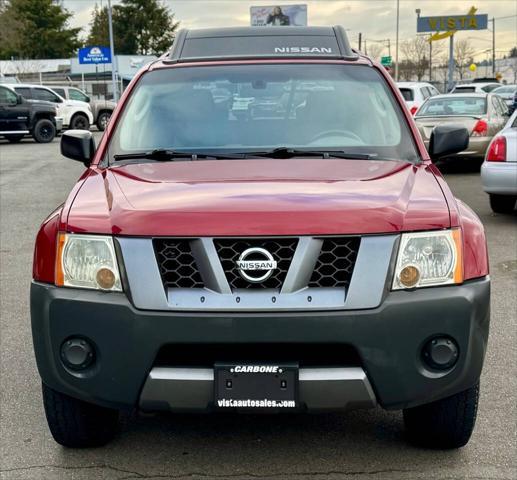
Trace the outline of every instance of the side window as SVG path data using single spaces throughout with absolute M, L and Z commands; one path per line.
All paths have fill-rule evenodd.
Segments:
M 31 99 L 34 97 L 32 97 L 30 88 L 26 87 L 14 87 L 15 91 L 22 96 L 27 99 Z
M 75 89 L 70 89 L 69 92 L 70 99 L 75 100 L 86 102 L 88 102 L 88 99 L 86 95 L 80 91 Z
M 50 102 L 55 103 L 59 103 L 59 98 L 55 94 L 50 91 L 43 88 L 33 88 L 33 98 L 37 100 L 41 100 Z
M 52 90 L 62 97 L 65 98 L 66 98 L 66 94 L 64 89 L 62 88 L 52 88 Z
M 4 87 L 0 87 L 0 104 L 6 105 L 10 105 L 15 104 L 17 99 L 15 93 L 8 89 Z
M 499 103 L 503 117 L 508 115 L 508 108 L 506 104 L 502 99 L 501 97 L 496 96 L 497 100 Z
M 430 91 L 428 87 L 423 87 L 422 90 L 422 94 L 424 99 L 426 99 L 430 97 L 431 95 Z
M 491 101 L 495 116 L 501 116 L 500 107 L 495 96 L 492 96 Z

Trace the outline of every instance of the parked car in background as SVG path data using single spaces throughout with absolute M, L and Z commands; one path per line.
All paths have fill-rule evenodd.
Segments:
M 517 94 L 517 85 L 503 85 L 493 90 L 492 93 L 499 95 L 505 102 L 512 113 L 515 99 Z
M 496 82 L 476 82 L 468 84 L 457 85 L 452 89 L 450 93 L 456 94 L 461 93 L 488 93 L 501 86 L 501 84 Z
M 481 178 L 484 191 L 488 193 L 492 210 L 497 213 L 510 213 L 515 209 L 517 198 L 517 110 L 515 110 L 505 126 L 493 139 L 487 151 L 486 157 L 481 169 Z
M 398 82 L 397 85 L 405 101 L 406 105 L 412 114 L 414 115 L 420 106 L 424 103 L 426 99 L 441 94 L 432 84 L 424 82 Z
M 93 121 L 93 117 L 91 107 L 86 103 L 82 101 L 70 100 L 66 100 L 48 87 L 40 85 L 24 84 L 14 84 L 10 86 L 27 100 L 37 100 L 51 102 L 57 107 L 58 115 L 63 118 L 63 127 L 65 128 L 88 130 Z
M 48 102 L 40 101 L 29 101 L 24 99 L 11 88 L 5 85 L 0 85 L 0 136 L 2 136 L 12 143 L 16 143 L 22 140 L 24 136 L 31 135 L 37 143 L 47 143 L 53 140 L 57 132 L 61 130 L 62 126 L 62 119 L 56 116 L 57 110 L 55 106 Z
M 502 129 L 508 118 L 508 110 L 505 103 L 498 95 L 482 93 L 473 93 L 464 95 L 452 94 L 439 95 L 428 99 L 416 113 L 415 118 L 418 128 L 427 147 L 428 147 L 432 131 L 437 125 L 450 124 L 460 124 L 467 128 L 470 134 L 469 144 L 467 149 L 454 155 L 464 157 L 484 158 L 488 146 L 492 138 Z
M 88 103 L 91 108 L 93 116 L 93 121 L 99 130 L 104 131 L 108 123 L 112 113 L 116 106 L 115 102 L 107 100 L 93 100 L 84 92 L 76 87 L 66 86 L 50 86 L 51 89 L 65 99 L 81 101 Z

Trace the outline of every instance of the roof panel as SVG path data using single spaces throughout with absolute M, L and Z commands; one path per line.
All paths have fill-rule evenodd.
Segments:
M 223 59 L 278 58 L 286 57 L 291 58 L 345 58 L 349 60 L 354 60 L 358 58 L 350 47 L 345 31 L 342 27 L 239 27 L 229 28 L 190 30 L 181 30 L 178 34 L 167 62 L 205 61 Z

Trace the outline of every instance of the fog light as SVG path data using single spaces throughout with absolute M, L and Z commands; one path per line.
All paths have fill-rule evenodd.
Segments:
M 71 338 L 64 342 L 61 347 L 61 358 L 66 367 L 76 370 L 81 370 L 86 368 L 92 364 L 94 360 L 94 350 L 91 344 L 87 340 L 80 338 Z
M 417 267 L 412 265 L 408 265 L 401 270 L 399 276 L 400 283 L 406 287 L 411 287 L 415 286 L 418 282 L 420 278 L 420 272 Z
M 96 274 L 96 281 L 100 288 L 108 290 L 114 286 L 116 279 L 115 273 L 109 268 L 105 267 L 100 267 Z
M 457 344 L 453 339 L 445 337 L 438 337 L 427 342 L 423 349 L 423 357 L 425 362 L 432 368 L 445 370 L 454 366 L 459 358 L 459 350 Z

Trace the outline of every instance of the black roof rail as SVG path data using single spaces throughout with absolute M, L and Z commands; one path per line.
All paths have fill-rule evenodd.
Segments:
M 347 37 L 345 29 L 341 26 L 327 27 L 287 27 L 237 27 L 198 29 L 193 30 L 181 29 L 177 34 L 168 56 L 163 59 L 164 63 L 176 63 L 198 61 L 231 60 L 262 59 L 295 58 L 315 58 L 356 60 L 360 57 L 351 47 Z

